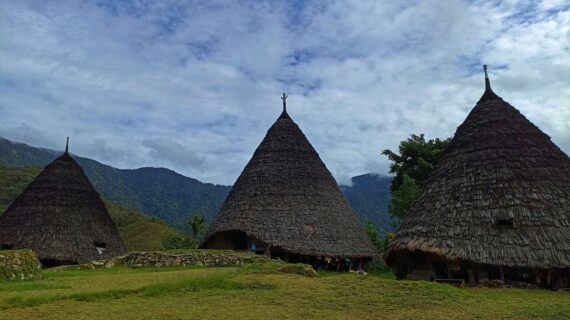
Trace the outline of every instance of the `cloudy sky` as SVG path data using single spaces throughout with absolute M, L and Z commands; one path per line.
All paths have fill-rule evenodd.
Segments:
M 71 152 L 122 168 L 160 165 L 206 182 L 232 184 L 269 128 L 281 112 L 281 92 L 289 93 L 288 112 L 295 119 L 338 180 L 345 183 L 351 176 L 369 172 L 387 173 L 388 162 L 379 152 L 385 148 L 395 149 L 399 141 L 414 133 L 425 133 L 429 138 L 451 136 L 483 92 L 482 64 L 488 63 L 494 90 L 548 134 L 565 152 L 570 154 L 570 5 L 565 0 L 529 1 L 227 1 L 18 1 L 0 0 L 0 136 L 37 146 L 63 149 L 66 135 L 71 137 Z

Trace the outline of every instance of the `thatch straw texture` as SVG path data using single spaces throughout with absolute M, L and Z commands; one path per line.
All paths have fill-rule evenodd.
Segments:
M 72 263 L 83 263 L 98 259 L 110 258 L 124 252 L 125 247 L 102 201 L 79 165 L 78 165 L 67 152 L 49 164 L 10 206 L 0 218 L 0 244 L 11 246 L 15 249 L 31 249 L 37 254 L 40 260 L 54 260 Z M 101 253 L 97 250 L 96 246 L 105 248 Z
M 308 256 L 343 257 L 371 257 L 376 254 L 376 250 L 358 222 L 348 203 L 344 198 L 336 182 L 315 150 L 295 122 L 294 123 L 285 110 L 272 126 L 237 180 L 214 221 L 209 234 L 206 238 L 204 246 L 217 234 L 230 231 L 241 231 L 262 241 L 287 252 Z
M 439 163 L 431 174 L 422 193 L 389 246 L 386 258 L 390 264 L 404 251 L 418 251 L 436 254 L 451 259 L 471 261 L 475 263 L 514 267 L 539 268 L 570 268 L 570 159 L 537 127 L 528 120 L 516 109 L 493 93 L 487 80 L 487 91 L 457 130 Z

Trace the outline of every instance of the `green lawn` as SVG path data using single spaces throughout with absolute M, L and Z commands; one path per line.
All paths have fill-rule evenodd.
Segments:
M 385 277 L 327 273 L 311 278 L 295 274 L 253 273 L 257 269 L 248 266 L 239 268 L 141 269 L 106 269 L 91 271 L 46 271 L 44 281 L 0 284 L 0 319 L 284 319 L 531 319 L 570 319 L 570 293 L 538 290 L 492 289 L 459 289 L 449 286 L 426 282 L 396 281 Z

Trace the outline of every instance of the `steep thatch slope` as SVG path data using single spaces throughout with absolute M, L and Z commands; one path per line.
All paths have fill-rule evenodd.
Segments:
M 487 91 L 458 129 L 438 165 L 432 173 L 422 193 L 389 247 L 387 258 L 391 262 L 401 250 L 418 250 L 479 263 L 517 267 L 530 267 L 545 268 L 570 267 L 570 159 L 537 127 L 530 122 L 516 109 L 493 93 L 487 80 Z
M 108 258 L 123 253 L 125 248 L 113 223 L 103 203 L 78 164 L 66 153 L 47 166 L 44 170 L 24 191 L 10 206 L 0 218 L 0 244 L 18 249 L 32 249 L 41 260 L 49 259 L 80 263 L 102 258 Z M 104 247 L 104 251 L 99 253 L 97 247 Z
M 375 255 L 375 249 L 357 221 L 350 207 L 342 195 L 336 182 L 318 155 L 305 136 L 285 111 L 270 129 L 251 159 L 236 182 L 212 226 L 210 236 L 221 232 L 235 230 L 242 231 L 274 246 L 290 252 L 304 255 L 369 257 Z
M 108 212 L 116 227 L 128 251 L 145 251 L 162 250 L 162 242 L 172 237 L 183 236 L 160 220 L 143 214 L 115 203 L 111 203 L 105 202 Z M 37 176 L 42 171 L 42 167 L 23 167 L 9 168 L 0 166 L 0 215 Z

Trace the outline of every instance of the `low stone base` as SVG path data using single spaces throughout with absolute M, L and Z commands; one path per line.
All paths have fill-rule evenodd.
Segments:
M 167 267 L 187 267 L 194 266 L 217 267 L 233 267 L 242 265 L 246 263 L 265 262 L 270 260 L 266 257 L 250 253 L 230 251 L 208 250 L 189 250 L 187 251 L 164 251 L 142 252 L 132 252 L 107 260 L 99 260 L 81 265 L 64 266 L 56 269 L 86 269 L 109 268 L 120 266 L 132 268 L 139 268 L 152 267 L 156 268 Z
M 508 281 L 504 282 L 498 279 L 494 279 L 492 280 L 484 280 L 479 282 L 481 283 L 477 284 L 469 284 L 469 287 L 475 287 L 498 288 L 504 288 L 525 289 L 530 289 L 537 288 L 537 286 L 530 283 L 517 281 Z

